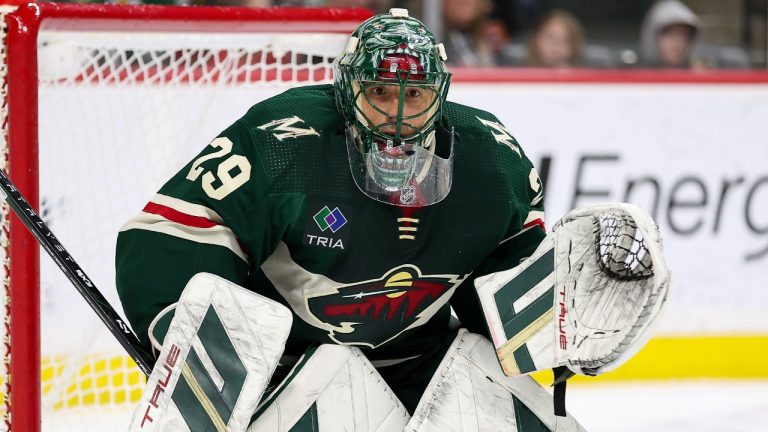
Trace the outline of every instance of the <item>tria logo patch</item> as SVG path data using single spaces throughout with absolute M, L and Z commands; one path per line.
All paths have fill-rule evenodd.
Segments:
M 313 217 L 317 225 L 323 232 L 330 229 L 332 233 L 335 233 L 345 225 L 347 220 L 337 206 L 331 211 L 328 206 L 324 206 L 321 210 L 316 213 Z
M 423 275 L 418 267 L 408 264 L 390 270 L 379 278 L 336 287 L 330 292 L 307 297 L 307 304 L 311 313 L 320 321 L 330 325 L 329 337 L 338 343 L 376 347 L 396 337 L 407 329 L 421 325 L 430 319 L 450 297 L 452 290 L 465 278 L 457 275 Z
M 347 216 L 351 211 L 345 207 L 343 211 L 341 206 L 333 206 L 323 205 L 319 210 L 313 213 L 305 228 L 304 244 L 339 250 L 344 250 L 349 236 L 349 220 Z M 310 208 L 318 209 L 319 205 L 313 205 Z

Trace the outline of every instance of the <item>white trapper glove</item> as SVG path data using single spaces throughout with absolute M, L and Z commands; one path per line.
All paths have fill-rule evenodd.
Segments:
M 657 226 L 650 216 L 636 206 L 623 203 L 614 203 L 573 210 L 560 220 L 530 257 L 514 268 L 477 278 L 475 283 L 499 360 L 506 374 L 511 376 L 563 366 L 576 374 L 597 375 L 617 367 L 634 355 L 649 339 L 653 325 L 667 297 L 670 281 L 670 274 L 663 256 L 661 237 Z

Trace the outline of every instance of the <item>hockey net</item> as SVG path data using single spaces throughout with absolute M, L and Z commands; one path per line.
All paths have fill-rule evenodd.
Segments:
M 331 61 L 341 50 L 350 31 L 369 14 L 366 10 L 181 8 L 173 7 L 85 5 L 43 3 L 0 7 L 3 44 L 0 50 L 0 78 L 3 102 L 0 118 L 3 128 L 0 163 L 31 203 L 37 203 L 40 215 L 121 315 L 114 284 L 114 251 L 117 231 L 124 221 L 137 213 L 163 182 L 254 103 L 296 85 L 331 82 Z M 123 430 L 143 389 L 144 377 L 49 258 L 41 255 L 36 243 L 3 204 L 0 257 L 3 263 L 2 390 L 0 430 L 36 432 L 41 421 L 44 431 Z

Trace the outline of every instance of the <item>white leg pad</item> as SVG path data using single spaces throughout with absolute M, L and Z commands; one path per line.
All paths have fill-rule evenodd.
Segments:
M 405 430 L 407 432 L 474 432 L 523 431 L 523 425 L 519 423 L 520 413 L 516 413 L 515 398 L 529 409 L 550 431 L 567 432 L 580 432 L 584 430 L 569 414 L 567 418 L 555 418 L 552 396 L 528 376 L 506 377 L 501 369 L 491 342 L 479 335 L 461 329 L 442 361 L 426 390 Z
M 351 432 L 402 431 L 410 417 L 405 408 L 379 374 L 359 349 L 345 346 L 325 344 L 302 357 L 286 379 L 262 405 L 247 432 L 287 432 L 300 422 L 309 422 L 315 426 L 311 429 L 323 432 L 347 431 Z
M 292 313 L 284 306 L 212 274 L 200 273 L 190 279 L 179 301 L 167 332 L 164 337 L 159 357 L 147 382 L 147 387 L 134 413 L 129 432 L 192 432 L 203 431 L 232 432 L 245 431 L 283 351 L 292 323 Z

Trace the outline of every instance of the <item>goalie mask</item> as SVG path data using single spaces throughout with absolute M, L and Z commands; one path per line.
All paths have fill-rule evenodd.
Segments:
M 450 79 L 444 63 L 446 56 L 442 44 L 435 44 L 434 36 L 421 22 L 408 16 L 407 9 L 391 9 L 389 14 L 375 16 L 361 24 L 353 33 L 344 51 L 335 64 L 335 91 L 339 110 L 345 117 L 348 154 L 352 175 L 358 188 L 368 196 L 379 201 L 401 206 L 424 206 L 436 203 L 445 198 L 450 190 L 452 171 L 452 135 L 439 150 L 435 137 L 436 128 L 440 120 Z

